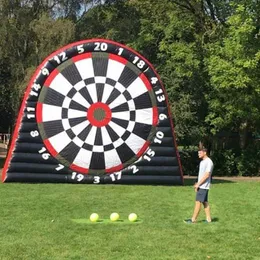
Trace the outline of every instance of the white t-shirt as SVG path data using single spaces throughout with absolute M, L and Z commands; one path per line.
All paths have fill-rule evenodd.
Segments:
M 211 175 L 213 171 L 213 167 L 214 167 L 212 160 L 208 157 L 207 158 L 202 160 L 200 163 L 199 167 L 198 182 L 202 179 L 205 174 L 205 173 L 209 172 L 210 174 L 210 175 L 206 181 L 201 185 L 198 187 L 204 189 L 208 189 L 210 188 L 211 180 Z

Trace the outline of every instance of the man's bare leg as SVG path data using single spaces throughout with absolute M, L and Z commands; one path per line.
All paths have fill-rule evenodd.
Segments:
M 205 212 L 207 221 L 209 222 L 213 221 L 211 219 L 210 211 L 210 207 L 208 202 L 203 202 Z
M 196 201 L 195 204 L 195 206 L 192 218 L 192 222 L 196 222 L 198 216 L 200 211 L 201 206 L 201 202 L 200 201 Z

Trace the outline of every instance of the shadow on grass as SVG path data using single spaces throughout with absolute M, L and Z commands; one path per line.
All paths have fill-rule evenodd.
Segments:
M 219 218 L 217 217 L 215 217 L 211 219 L 211 222 L 214 223 L 219 221 Z M 211 224 L 204 221 L 206 220 L 201 220 L 196 223 L 200 223 Z
M 197 177 L 193 177 L 185 178 L 184 176 L 184 186 L 193 186 L 197 181 Z M 214 184 L 231 183 L 229 184 L 234 183 L 234 181 L 222 179 L 214 179 L 214 176 L 211 183 Z
M 219 218 L 215 217 L 213 219 L 212 217 L 212 222 L 218 222 L 219 220 Z
M 112 221 L 109 219 L 99 219 L 99 220 L 95 222 L 91 222 L 89 219 L 70 219 L 74 222 L 80 224 L 136 224 L 144 222 L 140 219 L 136 219 L 138 220 L 131 222 L 127 220 L 121 219 L 120 219 L 116 221 Z

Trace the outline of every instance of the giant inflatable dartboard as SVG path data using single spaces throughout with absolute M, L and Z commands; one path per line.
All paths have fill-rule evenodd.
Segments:
M 182 184 L 183 180 L 180 161 L 174 137 L 172 121 L 169 112 L 166 93 L 158 76 L 149 62 L 139 54 L 122 44 L 102 39 L 93 39 L 74 43 L 63 48 L 50 55 L 38 68 L 28 87 L 21 107 L 11 145 L 2 176 L 3 182 L 53 182 L 86 183 L 155 184 Z

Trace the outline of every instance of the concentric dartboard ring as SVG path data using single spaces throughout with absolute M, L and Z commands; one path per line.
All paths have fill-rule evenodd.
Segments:
M 82 173 L 108 173 L 121 170 L 139 158 L 147 148 L 154 135 L 158 117 L 156 103 L 156 98 L 150 83 L 142 71 L 126 59 L 111 53 L 97 52 L 92 51 L 76 55 L 57 65 L 44 82 L 37 105 L 37 121 L 40 134 L 49 153 L 64 165 Z

